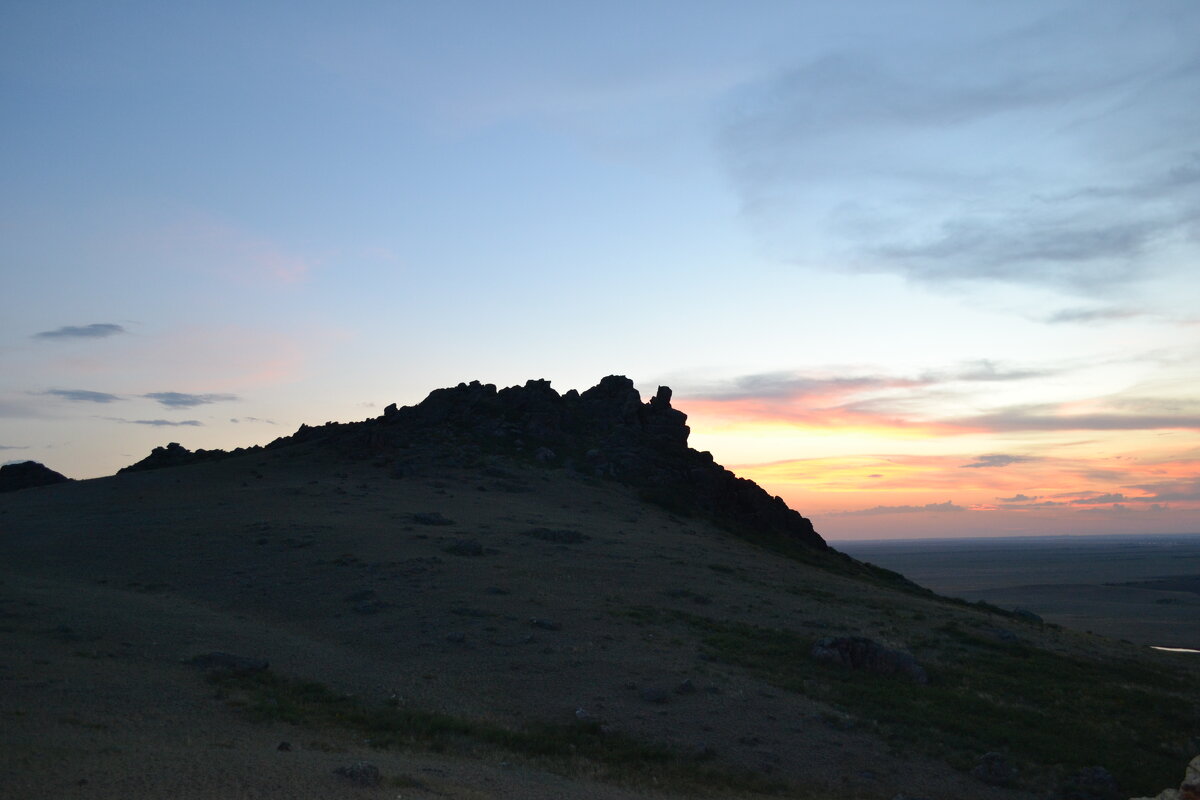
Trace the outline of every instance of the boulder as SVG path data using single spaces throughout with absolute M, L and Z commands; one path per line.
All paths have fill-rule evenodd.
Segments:
M 880 675 L 901 677 L 921 685 L 928 683 L 927 673 L 909 653 L 888 648 L 868 638 L 862 637 L 825 637 L 815 642 L 810 653 L 812 658 L 848 669 L 865 671 Z

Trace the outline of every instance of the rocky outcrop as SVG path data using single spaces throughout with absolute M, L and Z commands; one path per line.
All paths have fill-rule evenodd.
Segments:
M 892 649 L 865 637 L 826 637 L 819 640 L 813 645 L 810 655 L 813 659 L 849 669 L 866 671 L 879 675 L 900 677 L 921 685 L 928 683 L 927 673 L 910 654 Z
M 260 447 L 240 448 L 230 451 L 218 449 L 209 450 L 201 449 L 191 451 L 177 443 L 173 442 L 163 447 L 156 447 L 145 459 L 118 470 L 118 474 L 122 473 L 167 468 L 223 459 L 236 455 L 261 449 Z
M 642 498 L 678 514 L 708 517 L 753 537 L 823 550 L 827 547 L 808 520 L 753 482 L 739 478 L 716 463 L 710 453 L 689 449 L 687 415 L 671 406 L 672 391 L 664 386 L 645 404 L 630 378 L 610 375 L 583 393 L 572 390 L 560 395 L 546 380 L 531 380 L 521 386 L 498 389 L 493 385 L 474 382 L 434 391 L 419 405 L 400 408 L 389 406 L 381 417 L 355 425 L 330 424 L 319 428 L 303 427 L 292 437 L 268 445 L 321 440 L 353 456 L 377 458 L 400 457 L 414 444 L 434 442 L 467 453 L 494 453 L 515 456 L 601 478 L 615 480 L 637 488 Z
M 67 477 L 46 467 L 40 463 L 32 461 L 24 462 L 0 466 L 0 492 L 7 492 L 47 485 L 51 485 L 69 481 Z
M 641 498 L 681 515 L 709 518 L 740 535 L 779 549 L 827 552 L 829 559 L 853 562 L 829 549 L 810 521 L 751 481 L 739 478 L 715 462 L 711 454 L 690 449 L 686 414 L 671 406 L 672 391 L 664 386 L 645 404 L 630 378 L 609 375 L 587 391 L 559 394 L 546 379 L 502 389 L 476 381 L 433 391 L 419 404 L 408 407 L 387 406 L 382 416 L 359 423 L 327 423 L 321 426 L 302 425 L 293 435 L 275 440 L 266 449 L 309 445 L 351 458 L 371 460 L 390 469 L 391 476 L 401 478 L 430 463 L 461 467 L 479 466 L 483 456 L 505 456 L 623 483 L 637 489 Z M 191 451 L 173 442 L 120 472 L 157 469 L 225 458 L 247 451 Z

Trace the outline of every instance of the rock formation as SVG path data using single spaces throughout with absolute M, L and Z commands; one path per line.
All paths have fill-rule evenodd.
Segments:
M 70 479 L 61 474 L 50 469 L 40 463 L 32 461 L 24 462 L 0 466 L 0 492 L 6 492 L 46 485 L 50 485 L 69 481 Z

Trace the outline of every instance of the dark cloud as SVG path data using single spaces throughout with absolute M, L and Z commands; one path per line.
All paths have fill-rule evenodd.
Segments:
M 203 426 L 202 422 L 195 420 L 190 420 L 174 421 L 161 419 L 145 420 L 126 420 L 122 419 L 117 421 L 133 424 L 153 426 Z
M 981 468 L 1002 467 L 1017 463 L 1024 463 L 1037 460 L 1036 458 L 1028 456 L 1001 454 L 990 454 L 977 457 L 972 463 L 962 465 L 963 468 Z
M 107 393 L 87 390 L 79 390 L 55 389 L 46 391 L 43 394 L 55 396 L 73 402 L 86 402 L 106 404 L 122 400 L 119 396 Z
M 954 425 L 997 432 L 1091 430 L 1116 430 L 1200 429 L 1200 415 L 1190 414 L 1132 414 L 1102 413 L 1067 415 L 1037 412 L 1040 407 L 1012 408 L 999 412 L 947 421 Z
M 82 326 L 64 326 L 54 330 L 35 333 L 32 338 L 46 339 L 95 338 L 103 338 L 127 332 L 121 325 L 109 323 L 95 323 Z
M 142 395 L 142 397 L 154 400 L 164 406 L 174 408 L 186 408 L 218 402 L 238 400 L 237 396 L 229 394 L 194 394 L 174 392 L 156 392 Z
M 1139 498 L 1130 498 L 1121 493 L 1107 493 L 1105 494 L 1100 494 L 1089 497 L 1076 499 L 1070 502 L 1074 505 L 1100 505 L 1138 500 Z
M 1041 498 L 1038 496 L 1028 496 L 1019 492 L 1017 495 L 1007 498 L 997 498 L 997 501 L 1003 503 L 1024 503 L 1036 501 Z
M 965 363 L 943 370 L 926 372 L 914 377 L 879 374 L 861 374 L 842 377 L 833 377 L 784 371 L 737 376 L 717 384 L 685 392 L 688 396 L 706 400 L 727 401 L 746 399 L 770 400 L 810 398 L 833 398 L 862 393 L 895 389 L 918 389 L 958 382 L 1007 382 L 1050 376 L 1067 372 L 1069 368 L 1050 368 L 1036 369 L 1007 366 L 990 360 L 982 359 Z
M 1138 485 L 1134 488 L 1147 492 L 1148 496 L 1139 499 L 1147 501 L 1168 502 L 1187 502 L 1200 501 L 1200 479 L 1191 481 L 1159 483 Z
M 30 448 L 27 446 L 16 446 L 0 445 L 0 450 L 25 450 Z
M 894 506 L 886 506 L 882 505 L 863 509 L 840 512 L 836 516 L 868 516 L 892 514 L 934 512 L 955 512 L 966 511 L 966 508 L 948 501 L 941 503 L 932 503 L 921 506 L 906 505 Z

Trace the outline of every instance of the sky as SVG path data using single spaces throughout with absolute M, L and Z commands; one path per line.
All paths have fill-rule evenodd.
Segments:
M 573 2 L 109 2 L 0 3 L 0 463 L 33 459 L 76 479 L 108 475 L 171 440 L 193 449 L 264 444 L 305 424 L 364 419 L 466 380 L 512 385 L 545 377 L 561 392 L 623 373 L 648 397 L 667 384 L 692 428 L 691 444 L 788 501 L 829 539 L 1200 532 L 1200 5 L 1193 0 L 950 2 Z

